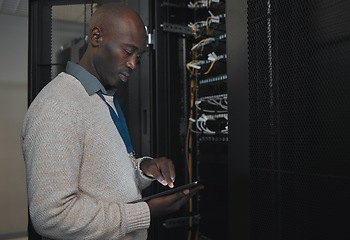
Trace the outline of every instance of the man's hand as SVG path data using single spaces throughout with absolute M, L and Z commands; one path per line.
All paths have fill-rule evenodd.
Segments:
M 190 189 L 186 189 L 167 196 L 155 198 L 148 201 L 147 202 L 148 205 L 150 210 L 151 217 L 155 217 L 177 211 L 195 194 L 200 190 L 204 188 L 203 184 Z
M 163 157 L 159 158 L 151 159 L 146 159 L 141 162 L 140 167 L 143 172 L 148 176 L 154 178 L 158 181 L 163 185 L 165 186 L 167 185 L 172 188 L 174 187 L 173 183 L 175 180 L 175 169 L 173 163 L 170 159 Z

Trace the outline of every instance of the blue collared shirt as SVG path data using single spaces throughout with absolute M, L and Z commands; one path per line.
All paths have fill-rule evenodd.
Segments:
M 86 70 L 86 69 L 79 65 L 70 61 L 67 62 L 66 70 L 65 72 L 73 76 L 79 80 L 85 89 L 89 96 L 99 91 L 100 89 L 103 94 L 107 94 L 107 91 L 98 79 Z

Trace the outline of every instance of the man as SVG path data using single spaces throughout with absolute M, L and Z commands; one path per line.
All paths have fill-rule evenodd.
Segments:
M 151 217 L 154 217 L 177 210 L 189 200 L 201 187 L 190 189 L 168 196 L 132 204 L 130 202 L 141 198 L 141 191 L 155 179 L 164 185 L 172 187 L 175 180 L 174 164 L 167 158 L 154 159 L 147 157 L 135 159 L 125 123 L 117 101 L 113 96 L 119 85 L 127 80 L 146 48 L 146 34 L 143 22 L 135 11 L 125 6 L 113 3 L 103 5 L 95 12 L 89 24 L 89 42 L 87 50 L 78 64 L 68 62 L 66 72 L 61 73 L 40 92 L 29 108 L 24 121 L 22 133 L 22 146 L 26 167 L 29 209 L 32 222 L 36 231 L 46 239 L 146 239 Z

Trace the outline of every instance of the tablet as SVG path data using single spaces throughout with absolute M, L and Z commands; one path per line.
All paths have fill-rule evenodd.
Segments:
M 150 200 L 151 199 L 163 196 L 172 194 L 185 189 L 189 189 L 194 187 L 199 184 L 199 181 L 196 181 L 194 182 L 170 189 L 156 194 L 145 197 L 128 203 L 136 203 Z

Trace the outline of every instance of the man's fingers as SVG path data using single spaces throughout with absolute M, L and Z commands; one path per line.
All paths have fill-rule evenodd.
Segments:
M 177 194 L 177 198 L 176 203 L 177 205 L 182 206 L 200 190 L 204 188 L 203 184 L 189 189 L 184 189 L 186 190 L 181 191 Z
M 175 173 L 175 169 L 174 165 L 172 161 L 169 161 L 168 163 L 169 165 L 168 170 L 169 168 L 169 172 L 170 180 L 171 182 L 169 186 L 173 185 L 171 186 L 173 187 L 174 185 L 173 184 L 175 181 L 176 176 Z
M 200 190 L 204 188 L 203 184 L 192 188 L 188 188 L 181 191 L 179 191 L 170 195 L 152 199 L 148 201 L 147 202 L 148 205 L 150 209 L 151 215 L 153 217 L 173 212 L 177 211 L 194 195 Z
M 196 186 L 192 188 L 186 189 L 180 192 L 179 194 L 179 198 L 184 198 L 186 201 L 194 195 L 200 190 L 204 188 L 204 186 L 203 185 L 200 185 Z
M 156 179 L 158 182 L 165 186 L 167 186 L 168 185 L 167 180 L 166 182 L 162 176 L 158 176 Z
M 189 194 L 190 192 L 190 190 L 189 189 L 185 189 L 183 192 L 183 193 L 185 196 Z
M 172 201 L 171 199 L 172 202 L 177 202 L 181 201 L 185 202 L 187 201 L 200 190 L 204 188 L 204 186 L 203 185 L 199 185 L 192 188 L 188 188 L 178 192 L 168 196 L 171 197 Z
M 167 185 L 171 188 L 175 187 L 174 186 L 175 176 L 175 169 L 172 161 L 166 158 L 157 158 L 159 159 L 155 159 L 156 164 L 158 168 L 159 174 L 159 175 L 157 178 L 157 179 L 161 184 L 165 186 Z
M 163 185 L 166 186 L 168 185 L 171 189 L 172 188 L 174 187 L 175 175 L 175 170 L 173 162 L 169 159 L 164 157 L 160 157 L 162 158 L 148 159 L 142 161 L 140 166 L 144 173 L 148 176 L 154 178 Z

